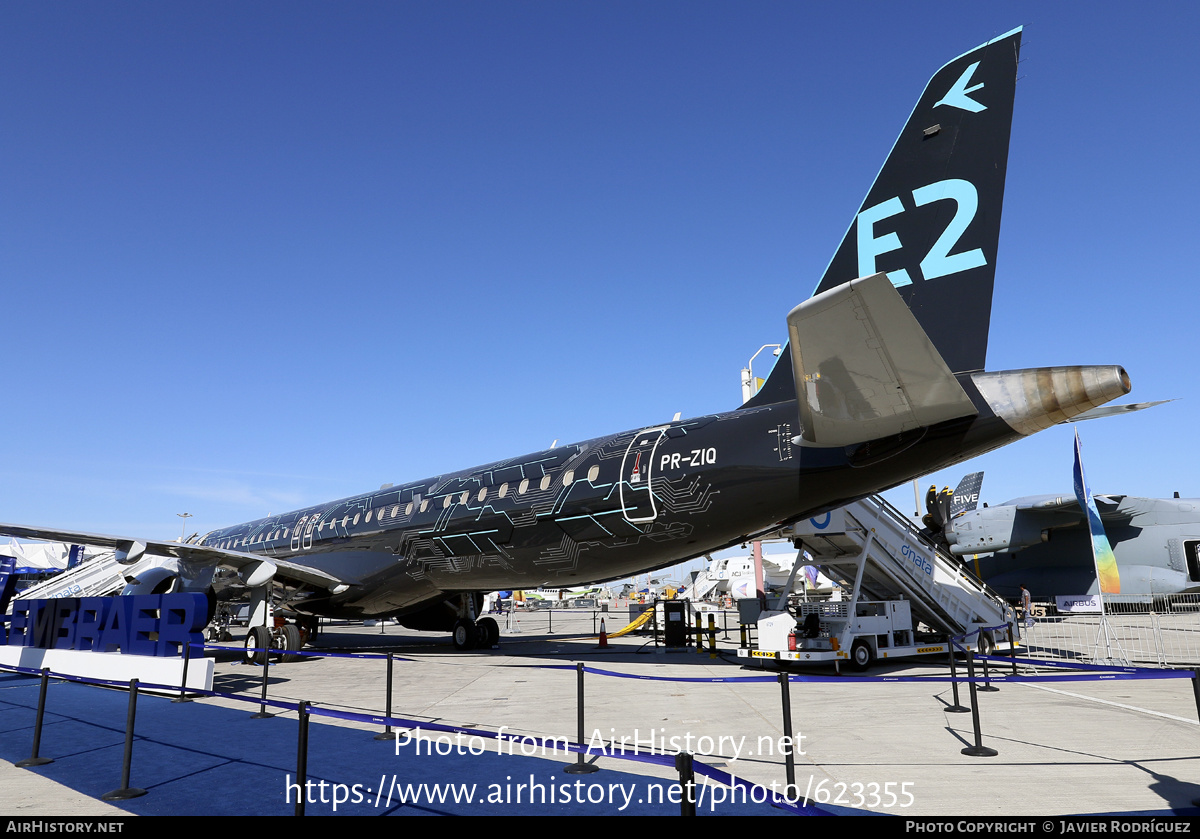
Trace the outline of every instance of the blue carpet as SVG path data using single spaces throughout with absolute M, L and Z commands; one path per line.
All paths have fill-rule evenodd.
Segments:
M 677 815 L 680 811 L 676 782 L 607 769 L 585 776 L 566 775 L 562 769 L 575 758 L 551 759 L 504 753 L 460 754 L 443 740 L 444 756 L 407 746 L 397 751 L 394 742 L 373 740 L 375 733 L 310 722 L 307 766 L 310 785 L 306 815 Z M 175 704 L 164 698 L 139 694 L 130 785 L 148 790 L 147 796 L 113 804 L 131 813 L 142 815 L 293 815 L 298 787 L 287 788 L 296 777 L 298 720 L 294 711 L 269 719 L 251 719 L 258 705 L 231 710 L 197 702 Z M 55 762 L 30 770 L 95 798 L 120 787 L 128 693 L 81 684 L 51 681 L 39 754 Z M 40 680 L 33 677 L 0 673 L 0 756 L 13 763 L 30 756 Z M 767 815 L 785 812 L 766 803 L 754 803 L 754 794 L 712 785 L 702 790 L 697 810 L 700 815 Z M 810 807 L 804 812 L 816 815 L 829 814 Z

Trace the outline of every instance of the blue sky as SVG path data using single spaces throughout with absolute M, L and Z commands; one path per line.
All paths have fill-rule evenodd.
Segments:
M 1198 11 L 1184 4 L 699 2 L 107 3 L 11 2 L 0 5 L 0 272 L 5 326 L 0 521 L 175 539 L 181 512 L 192 512 L 191 533 L 576 440 L 737 406 L 740 368 L 761 344 L 786 338 L 785 313 L 810 294 L 927 79 L 947 60 L 1018 25 L 1025 25 L 988 362 L 989 369 L 1086 363 L 1123 363 L 1135 384 L 1130 400 L 1180 399 L 1138 415 L 1081 424 L 1088 476 L 1096 492 L 1196 497 L 1196 301 Z M 984 500 L 1071 490 L 1072 426 L 1054 429 L 922 482 L 954 485 L 963 472 L 985 468 Z M 912 513 L 910 485 L 888 495 Z

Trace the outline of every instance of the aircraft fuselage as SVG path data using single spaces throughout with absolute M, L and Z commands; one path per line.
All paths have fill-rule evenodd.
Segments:
M 317 615 L 358 617 L 403 614 L 457 592 L 581 584 L 629 576 L 732 545 L 930 470 L 950 465 L 1021 436 L 985 409 L 982 415 L 855 446 L 824 448 L 796 442 L 796 401 L 786 402 L 666 423 L 542 451 L 464 471 L 408 483 L 208 533 L 201 544 L 281 558 L 315 567 L 357 583 L 339 594 L 297 591 L 288 604 L 298 611 Z

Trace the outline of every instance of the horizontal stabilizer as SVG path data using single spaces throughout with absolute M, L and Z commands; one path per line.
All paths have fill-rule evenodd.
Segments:
M 976 413 L 974 405 L 884 272 L 839 285 L 800 304 L 788 316 L 791 358 L 804 439 L 822 446 L 844 446 L 889 436 Z
M 1155 401 L 1117 405 L 1107 405 L 1092 409 L 1072 418 L 1067 422 L 1075 422 L 1118 415 L 1142 410 L 1176 400 L 1160 400 Z

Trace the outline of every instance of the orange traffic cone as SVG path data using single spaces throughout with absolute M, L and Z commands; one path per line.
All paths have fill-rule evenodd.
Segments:
M 608 647 L 607 634 L 605 624 L 605 620 L 602 616 L 600 626 L 600 632 L 598 649 L 605 649 Z

